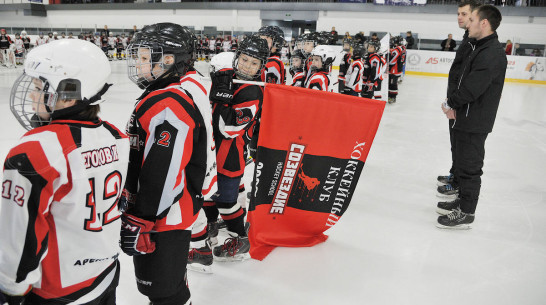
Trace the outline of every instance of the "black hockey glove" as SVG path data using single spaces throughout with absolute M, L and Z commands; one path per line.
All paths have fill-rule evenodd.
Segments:
M 234 91 L 233 88 L 233 81 L 234 69 L 223 69 L 218 71 L 211 74 L 211 78 L 212 82 L 211 91 L 209 97 L 211 102 L 225 104 L 230 104 L 232 100 Z
M 24 296 L 9 296 L 11 295 L 3 294 L 0 290 L 0 305 L 6 305 L 4 304 L 11 305 L 18 305 L 22 304 L 23 300 L 24 300 Z
M 154 226 L 154 222 L 145 220 L 129 214 L 123 213 L 121 217 L 122 222 L 119 245 L 123 252 L 130 256 L 147 254 L 155 251 L 155 242 L 151 240 L 150 234 Z

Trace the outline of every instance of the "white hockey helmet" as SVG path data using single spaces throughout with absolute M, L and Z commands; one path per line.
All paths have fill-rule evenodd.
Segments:
M 28 54 L 24 64 L 24 72 L 16 81 L 11 89 L 10 104 L 11 110 L 22 126 L 29 130 L 35 127 L 49 123 L 39 117 L 36 112 L 36 104 L 43 100 L 48 116 L 52 115 L 55 110 L 55 106 L 58 100 L 78 100 L 78 109 L 92 105 L 96 105 L 103 101 L 102 96 L 110 86 L 106 82 L 111 73 L 111 69 L 108 60 L 100 48 L 94 44 L 84 40 L 57 40 L 32 49 Z M 41 91 L 36 91 L 36 87 L 40 87 Z M 36 96 L 40 97 L 37 103 Z
M 21 30 L 21 35 L 22 37 L 26 37 L 27 35 L 27 33 L 24 29 L 22 32 Z
M 322 69 L 320 70 L 328 71 L 336 57 L 336 53 L 330 46 L 326 45 L 319 45 L 315 47 L 311 53 L 311 56 L 318 56 L 321 58 L 322 62 Z

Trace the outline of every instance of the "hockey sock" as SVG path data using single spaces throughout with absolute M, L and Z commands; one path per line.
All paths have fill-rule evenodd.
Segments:
M 244 220 L 245 212 L 237 202 L 229 203 L 216 202 L 216 206 L 217 206 L 223 219 L 226 224 L 228 231 L 236 233 L 240 236 L 246 236 L 246 232 L 244 226 Z
M 207 220 L 207 222 L 215 222 L 218 220 L 219 212 L 215 202 L 211 201 L 205 201 L 203 205 L 203 209 L 205 213 Z

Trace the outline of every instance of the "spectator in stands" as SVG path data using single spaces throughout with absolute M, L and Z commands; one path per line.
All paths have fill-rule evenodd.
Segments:
M 409 49 L 413 49 L 415 43 L 414 38 L 411 31 L 407 31 L 406 40 L 407 44 L 406 48 Z
M 133 28 L 129 33 L 129 34 L 134 36 L 134 34 L 138 32 L 138 30 L 136 25 L 134 25 Z
M 525 49 L 521 47 L 518 43 L 515 43 L 514 46 L 515 50 L 514 55 L 522 56 L 526 56 Z
M 505 48 L 505 51 L 506 55 L 512 55 L 512 49 L 513 45 L 511 41 L 512 40 L 507 40 Z
M 333 37 L 337 40 L 338 36 L 338 33 L 335 29 L 335 27 L 332 27 L 331 32 L 330 32 Z
M 448 34 L 448 38 L 442 41 L 441 44 L 442 51 L 454 51 L 454 50 L 456 46 L 456 42 L 454 40 L 453 41 L 452 34 Z
M 373 33 L 371 36 L 370 40 L 373 41 L 379 41 L 379 39 L 377 33 Z
M 356 43 L 362 44 L 362 43 L 366 41 L 366 39 L 364 35 L 364 33 L 365 32 L 361 31 L 354 36 L 355 42 Z
M 535 48 L 530 55 L 531 56 L 533 56 L 542 57 L 543 55 L 540 49 L 536 48 Z

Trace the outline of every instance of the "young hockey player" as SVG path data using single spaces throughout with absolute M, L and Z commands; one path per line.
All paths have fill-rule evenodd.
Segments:
M 15 33 L 15 39 L 14 43 L 15 49 L 15 53 L 16 65 L 22 65 L 24 60 L 24 52 L 25 54 L 24 42 L 21 36 L 17 33 L 16 35 Z
M 402 36 L 393 36 L 390 41 L 390 45 L 389 72 L 389 80 L 388 103 L 395 103 L 398 92 L 398 80 L 402 74 L 405 61 L 405 51 L 402 45 Z
M 47 43 L 47 38 L 45 38 L 43 32 L 40 32 L 39 37 L 40 38 L 37 38 L 35 45 L 38 46 L 43 45 Z
M 380 99 L 380 95 L 374 93 L 380 91 L 383 78 L 382 73 L 386 64 L 385 60 L 382 56 L 377 53 L 381 46 L 380 40 L 370 40 L 368 43 L 367 54 L 364 61 L 365 65 L 365 70 L 363 74 L 363 80 L 364 86 L 361 95 L 363 97 Z
M 237 36 L 234 35 L 231 42 L 231 51 L 234 52 L 238 49 L 238 43 Z
M 215 42 L 215 49 L 214 53 L 216 54 L 219 54 L 222 50 L 223 38 L 222 36 L 218 35 Z
M 124 47 L 123 42 L 120 35 L 117 35 L 116 38 L 115 42 L 116 52 L 116 59 L 119 60 L 123 59 Z
M 208 50 L 207 59 L 209 62 L 214 54 L 215 56 L 215 50 L 216 40 L 214 36 L 211 36 L 209 40 L 208 41 Z
M 27 32 L 23 30 L 21 33 L 21 38 L 22 38 L 25 51 L 25 54 L 29 52 L 31 47 L 31 42 L 30 38 L 27 34 Z
M 303 87 L 305 79 L 304 64 L 305 58 L 301 49 L 297 49 L 292 52 L 290 60 L 290 65 L 289 72 L 292 78 L 291 82 L 289 85 L 297 87 Z
M 344 92 L 345 94 L 355 96 L 361 96 L 363 88 L 364 82 L 363 78 L 364 76 L 364 71 L 366 71 L 365 63 L 363 58 L 366 51 L 364 45 L 360 43 L 356 43 L 353 47 L 352 63 L 350 65 L 347 71 L 346 78 L 346 84 Z
M 226 52 L 231 51 L 231 40 L 229 36 L 226 36 L 222 43 L 222 48 L 223 52 Z
M 329 77 L 331 66 L 335 58 L 335 53 L 330 47 L 323 45 L 319 45 L 312 50 L 310 57 L 310 68 L 309 75 L 306 80 L 304 86 L 306 88 L 324 91 L 330 91 L 330 81 Z
M 128 209 L 122 214 L 121 249 L 133 258 L 138 290 L 149 298 L 154 305 L 175 304 L 191 304 L 190 293 L 187 285 L 186 270 L 191 234 L 191 228 L 203 203 L 202 191 L 207 165 L 207 134 L 204 120 L 192 95 L 181 87 L 181 83 L 189 72 L 193 70 L 195 36 L 186 28 L 172 23 L 161 23 L 143 27 L 135 36 L 128 48 L 128 64 L 129 78 L 141 88 L 146 89 L 137 102 L 127 126 L 127 131 L 132 143 L 127 181 L 122 199 Z
M 117 40 L 114 36 L 112 32 L 110 32 L 108 37 L 107 40 L 108 47 L 107 45 L 108 53 L 108 57 L 111 59 L 115 58 L 114 57 L 114 53 L 116 49 Z
M 285 84 L 285 70 L 284 63 L 281 61 L 279 52 L 280 48 L 284 42 L 284 33 L 280 27 L 276 26 L 264 26 L 258 31 L 258 35 L 263 39 L 265 39 L 268 43 L 270 54 L 264 70 L 262 74 L 261 79 L 263 82 L 279 84 Z
M 345 89 L 345 83 L 346 79 L 345 77 L 349 68 L 351 64 L 351 54 L 352 39 L 346 38 L 343 41 L 343 50 L 341 53 L 341 59 L 339 68 L 338 81 L 338 92 L 343 94 Z
M 119 233 L 121 225 L 118 203 L 126 176 L 129 151 L 129 139 L 113 125 L 98 118 L 102 96 L 110 86 L 106 83 L 111 71 L 108 61 L 96 45 L 80 40 L 59 40 L 35 48 L 28 54 L 23 74 L 17 79 L 11 92 L 10 105 L 12 112 L 24 128 L 29 130 L 9 152 L 4 163 L 0 217 L 0 232 L 10 232 L 0 235 L 0 294 L 6 295 L 8 305 L 20 304 L 24 297 L 24 305 L 64 304 L 115 305 L 116 301 L 115 291 L 119 280 Z
M 214 205 L 204 206 L 208 221 L 212 223 L 216 222 L 219 213 L 226 224 L 230 237 L 223 244 L 213 248 L 213 254 L 218 261 L 230 261 L 248 259 L 250 246 L 244 224 L 245 213 L 238 202 L 239 189 L 241 178 L 244 174 L 245 164 L 244 154 L 249 139 L 245 135 L 252 126 L 260 111 L 263 99 L 263 89 L 257 85 L 245 84 L 233 84 L 233 78 L 252 81 L 259 81 L 262 71 L 269 56 L 267 41 L 256 35 L 247 37 L 241 42 L 233 60 L 233 69 L 224 69 L 211 73 L 212 83 L 210 99 L 213 104 L 213 118 L 214 138 L 216 143 L 218 180 L 218 191 L 213 197 Z

